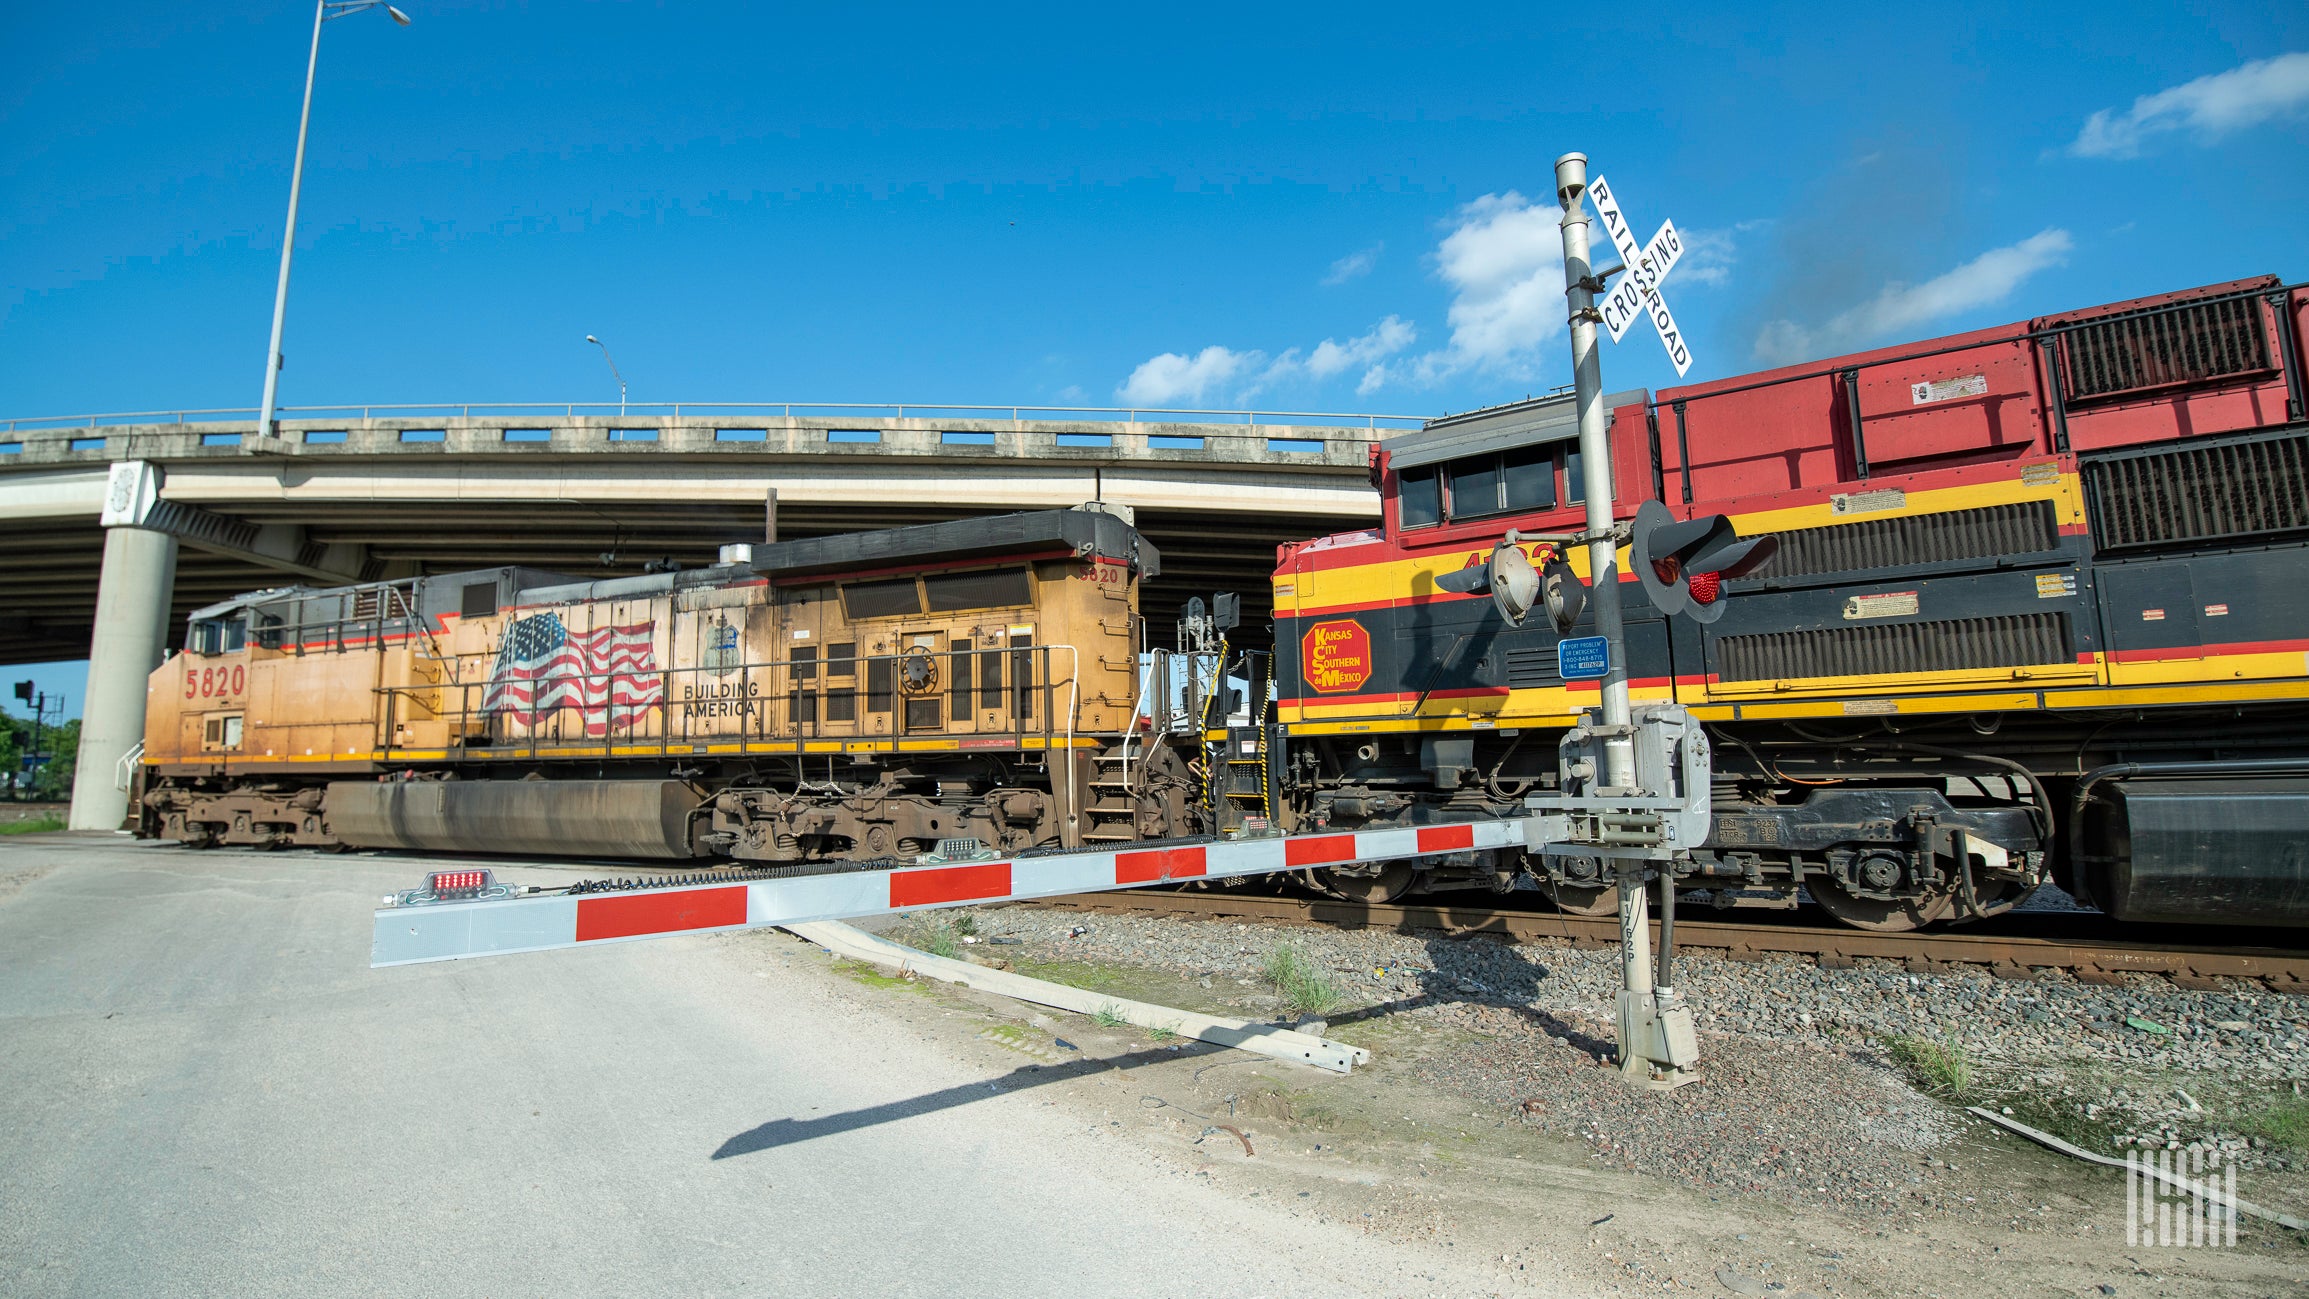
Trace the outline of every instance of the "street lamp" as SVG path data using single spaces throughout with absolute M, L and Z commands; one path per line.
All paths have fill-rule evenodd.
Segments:
M 626 384 L 614 363 L 608 348 L 596 336 L 588 334 L 584 340 L 601 348 L 603 355 L 620 387 L 620 419 L 624 419 L 626 415 Z
M 409 26 L 410 16 L 383 0 L 317 0 L 313 35 L 298 136 L 268 352 L 268 356 L 257 436 L 261 438 L 276 436 L 274 417 L 278 374 L 282 363 L 281 346 L 301 179 L 321 29 L 324 22 L 380 7 L 397 25 Z

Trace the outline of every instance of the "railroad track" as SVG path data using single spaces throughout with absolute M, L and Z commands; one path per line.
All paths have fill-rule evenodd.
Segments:
M 2126 974 L 2164 975 L 2183 988 L 2227 991 L 2229 980 L 2249 980 L 2292 995 L 2309 995 L 2309 952 L 2267 948 L 2216 947 L 2096 938 L 2085 940 L 1962 932 L 1896 933 L 1679 918 L 1674 928 L 1677 947 L 1713 949 L 1727 960 L 1761 960 L 1772 954 L 1809 955 L 1825 968 L 1843 968 L 1864 957 L 1902 961 L 1916 974 L 1982 966 L 1997 977 L 2027 978 L 2044 969 L 2062 969 L 2087 982 L 2117 982 Z M 1498 935 L 1520 944 L 1563 941 L 1581 949 L 1615 945 L 1619 936 L 1617 919 L 1467 905 L 1370 905 L 1336 900 L 1267 896 L 1215 891 L 1178 892 L 1134 890 L 1109 894 L 1071 895 L 1021 904 L 1082 912 L 1327 925 L 1335 927 Z

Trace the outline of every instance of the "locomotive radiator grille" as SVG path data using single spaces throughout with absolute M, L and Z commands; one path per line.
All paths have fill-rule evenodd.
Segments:
M 2309 434 L 2294 433 L 2270 437 L 2181 446 L 2143 454 L 2122 455 L 2088 461 L 2082 468 L 2092 507 L 2095 538 L 2102 549 L 2122 549 L 2309 530 Z
M 2075 401 L 2133 393 L 2271 369 L 2260 303 L 2254 298 L 2229 298 L 2127 314 L 2068 330 L 2062 345 L 2064 388 L 2068 400 Z
M 1735 636 L 1718 639 L 1713 646 L 1720 681 L 1770 680 L 1946 671 L 2072 663 L 2067 615 L 2047 613 Z
M 2056 549 L 2060 543 L 2052 502 L 2039 500 L 1947 512 L 1851 522 L 1779 532 L 1779 549 L 1760 574 L 1765 578 L 1781 578 L 2043 552 Z

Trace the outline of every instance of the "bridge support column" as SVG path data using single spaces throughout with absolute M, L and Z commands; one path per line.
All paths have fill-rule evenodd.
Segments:
M 167 534 L 112 520 L 142 517 L 132 500 L 125 509 L 115 509 L 116 501 L 108 501 L 106 537 L 68 826 L 75 830 L 119 829 L 127 815 L 127 791 L 119 784 L 119 763 L 144 737 L 147 678 L 160 662 L 167 639 L 177 555 L 177 539 Z M 115 467 L 115 487 L 121 476 L 124 465 Z

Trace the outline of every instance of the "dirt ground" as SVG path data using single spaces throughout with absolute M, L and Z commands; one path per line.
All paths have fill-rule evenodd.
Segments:
M 1521 1100 L 1453 1082 L 1495 1045 L 1479 1020 L 1370 1010 L 1325 1034 L 1372 1050 L 1373 1063 L 1344 1076 L 1068 1014 L 845 961 L 792 936 L 774 932 L 729 937 L 769 977 L 817 976 L 838 982 L 861 1014 L 896 1017 L 930 1044 L 1000 1070 L 999 1090 L 1032 1089 L 1114 1143 L 1115 1159 L 1151 1160 L 1222 1195 L 1296 1200 L 1298 1212 L 1415 1246 L 1495 1261 L 1501 1294 L 1565 1283 L 1594 1292 L 1849 1296 L 2267 1296 L 2309 1294 L 2309 1244 L 2296 1233 L 2246 1219 L 2234 1249 L 2126 1246 L 2123 1177 L 2058 1157 L 1951 1110 L 1945 1136 L 1926 1150 L 1901 1152 L 1915 1164 L 1917 1195 L 1888 1205 L 1803 1204 L 1647 1170 L 1634 1154 L 1604 1151 L 1533 1120 Z M 1271 996 L 1135 966 L 1019 962 L 1018 970 L 1131 999 L 1256 1019 L 1272 1015 Z M 1822 1114 L 1859 1104 L 1836 1060 L 1821 1052 Z M 1755 1156 L 1745 1132 L 1695 1126 L 1695 1140 L 1720 1144 L 1725 1158 Z M 1737 1039 L 1702 1035 L 1726 1077 L 1740 1076 Z M 1709 1081 L 1650 1102 L 1706 1111 Z

